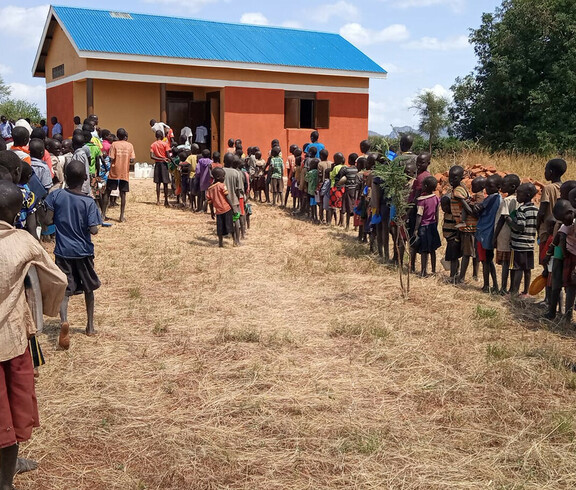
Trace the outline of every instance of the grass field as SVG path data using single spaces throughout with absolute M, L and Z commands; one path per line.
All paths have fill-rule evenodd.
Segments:
M 50 319 L 41 338 L 47 361 L 37 385 L 42 424 L 21 454 L 40 460 L 40 470 L 16 478 L 18 489 L 326 489 L 330 488 L 395 489 L 573 489 L 576 485 L 576 406 L 575 339 L 572 332 L 539 320 L 537 307 L 481 294 L 477 282 L 457 289 L 443 283 L 443 271 L 437 278 L 413 279 L 409 300 L 400 296 L 397 271 L 383 266 L 349 233 L 296 220 L 280 209 L 255 204 L 253 225 L 242 247 L 218 249 L 215 228 L 209 216 L 155 206 L 151 181 L 131 181 L 126 222 L 100 231 L 96 238 L 96 267 L 104 285 L 96 294 L 97 337 L 85 338 L 83 303 L 78 297 L 71 300 L 72 344 L 68 352 L 55 350 L 58 322 Z M 117 219 L 117 207 L 109 214 Z

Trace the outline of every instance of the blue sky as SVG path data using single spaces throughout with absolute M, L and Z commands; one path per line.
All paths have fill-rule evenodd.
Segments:
M 129 2 L 102 0 L 98 2 L 59 0 L 59 5 L 106 9 L 189 17 L 226 21 L 288 26 L 340 33 L 388 71 L 388 78 L 384 80 L 372 80 L 370 87 L 370 129 L 385 134 L 391 132 L 391 126 L 417 125 L 418 120 L 410 106 L 414 97 L 423 90 L 430 89 L 441 95 L 450 96 L 449 89 L 456 77 L 465 75 L 472 70 L 476 62 L 473 50 L 467 42 L 470 28 L 478 28 L 483 12 L 493 12 L 501 0 L 329 0 L 312 3 L 304 0 L 293 0 L 289 2 L 266 2 L 250 0 L 133 0 Z M 32 78 L 31 70 L 37 47 L 48 9 L 48 4 L 35 0 L 6 0 L 0 8 L 0 31 L 2 35 L 3 55 L 0 61 L 0 74 L 13 90 L 13 97 L 28 99 L 35 102 L 45 111 L 44 80 Z

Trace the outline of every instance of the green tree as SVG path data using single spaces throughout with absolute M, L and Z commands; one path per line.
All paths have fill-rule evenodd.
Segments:
M 4 99 L 0 104 L 0 114 L 5 115 L 8 119 L 12 119 L 16 120 L 22 118 L 29 118 L 34 123 L 38 122 L 44 117 L 36 104 L 18 99 Z
M 434 142 L 438 141 L 441 131 L 447 127 L 450 123 L 450 119 L 448 116 L 448 109 L 449 103 L 446 98 L 435 94 L 430 89 L 415 97 L 412 108 L 416 110 L 420 118 L 420 122 L 419 129 L 428 135 L 428 148 L 431 153 Z
M 454 101 L 450 111 L 456 133 L 461 138 L 481 139 L 493 149 L 514 149 L 546 152 L 568 148 L 576 148 L 576 110 L 576 15 L 573 0 L 505 0 L 495 13 L 483 13 L 481 26 L 471 32 L 470 39 L 478 59 L 477 67 L 469 76 L 457 79 L 453 87 Z
M 5 83 L 2 77 L 0 75 L 0 102 L 5 100 L 8 99 L 11 94 L 11 88 L 6 84 Z

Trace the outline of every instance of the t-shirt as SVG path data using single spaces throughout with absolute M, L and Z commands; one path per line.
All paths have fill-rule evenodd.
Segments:
M 186 159 L 186 163 L 189 163 L 191 166 L 191 175 L 194 175 L 196 170 L 198 158 L 198 155 L 191 155 Z
M 408 164 L 413 162 L 416 165 L 417 155 L 409 151 L 396 156 L 394 159 L 394 162 L 401 164 L 405 166 Z
M 515 212 L 518 206 L 518 204 L 515 193 L 502 199 L 501 203 L 495 217 L 495 227 L 497 226 L 502 216 L 515 216 Z M 498 234 L 496 247 L 498 251 L 502 251 L 506 252 L 510 250 L 511 230 L 507 222 L 502 228 L 499 234 Z
M 216 182 L 210 185 L 206 191 L 206 198 L 208 202 L 213 204 L 215 213 L 218 215 L 223 214 L 231 210 L 231 207 L 226 198 L 229 194 L 225 184 L 221 182 Z
M 73 158 L 75 160 L 81 161 L 85 167 L 87 177 L 82 187 L 82 192 L 88 195 L 92 194 L 91 193 L 90 180 L 90 152 L 87 146 L 82 146 L 84 147 L 79 148 L 74 151 Z
M 305 178 L 308 185 L 307 189 L 308 195 L 314 196 L 316 192 L 316 188 L 318 183 L 318 173 L 317 169 L 310 169 L 306 174 Z
M 234 207 L 239 206 L 239 197 L 243 191 L 243 186 L 240 180 L 240 175 L 234 168 L 224 168 L 225 174 L 225 181 L 224 183 L 229 193 L 229 197 L 231 202 Z M 237 212 L 237 210 L 234 211 Z
M 310 143 L 307 147 L 306 151 L 307 151 L 312 147 L 318 148 L 317 149 L 316 157 L 319 158 L 320 158 L 320 151 L 324 149 L 325 149 L 325 145 L 319 142 L 313 142 L 315 143 Z
M 34 172 L 39 179 L 45 189 L 48 190 L 52 187 L 52 178 L 48 167 L 45 162 L 39 159 L 35 158 L 31 158 L 31 166 Z
M 155 131 L 162 131 L 163 135 L 167 137 L 167 133 L 171 130 L 169 126 L 162 122 L 158 122 L 151 126 L 151 130 L 155 133 L 157 132 Z
M 341 169 L 341 173 L 346 177 L 345 189 L 346 187 L 347 192 L 355 191 L 357 184 L 357 180 L 358 170 L 356 166 L 352 165 L 353 166 L 345 166 Z
M 283 161 L 281 157 L 272 157 L 271 160 L 270 164 L 271 174 L 271 178 L 276 179 L 281 179 L 283 175 Z
M 424 226 L 436 223 L 436 212 L 439 206 L 440 200 L 436 194 L 430 194 L 430 195 L 418 197 L 416 202 L 417 206 L 417 214 L 422 216 L 421 226 Z
M 325 176 L 325 170 L 327 169 L 331 169 L 332 167 L 333 162 L 329 161 L 320 161 L 318 165 L 318 169 L 319 179 L 323 180 Z
M 456 227 L 456 222 L 453 217 L 451 213 L 444 213 L 444 218 L 442 232 L 443 232 L 443 236 L 447 241 L 451 240 L 455 240 L 458 236 L 458 231 Z
M 100 149 L 97 145 L 92 142 L 90 142 L 86 145 L 90 151 L 91 157 L 90 165 L 89 167 L 90 175 L 95 175 L 96 173 L 96 160 L 101 157 L 102 153 Z
M 291 178 L 291 175 L 295 166 L 295 156 L 290 154 L 287 158 L 285 166 L 286 171 L 286 175 Z
M 571 253 L 572 255 L 576 255 L 576 226 L 573 222 L 573 224 L 569 226 L 563 224 L 560 228 L 558 232 L 566 234 L 566 245 L 567 251 Z
M 113 142 L 110 148 L 109 154 L 111 161 L 111 166 L 109 174 L 109 179 L 117 179 L 127 181 L 129 180 L 130 162 L 131 159 L 135 159 L 135 154 L 133 145 L 127 141 L 123 140 Z
M 330 173 L 331 185 L 332 187 L 336 185 L 336 177 L 344 165 L 342 164 L 341 164 L 334 166 L 334 167 Z
M 208 129 L 204 126 L 198 126 L 196 129 L 196 133 L 195 142 L 203 144 L 206 143 L 206 138 L 208 134 Z
M 208 158 L 200 158 L 198 161 L 195 172 L 195 174 L 198 180 L 200 191 L 206 191 L 209 187 L 211 183 L 211 170 L 212 160 Z
M 415 202 L 415 201 L 420 195 L 422 191 L 423 182 L 425 178 L 426 178 L 432 175 L 426 170 L 418 174 L 412 185 L 412 188 L 408 200 L 409 203 Z
M 457 223 L 461 223 L 462 221 L 461 217 L 462 213 L 463 205 L 460 199 L 468 199 L 469 195 L 468 190 L 464 186 L 460 185 L 453 189 L 451 200 L 451 209 L 453 217 Z M 476 219 L 470 215 L 466 215 L 466 226 L 460 229 L 462 232 L 471 233 L 475 233 L 476 229 Z
M 20 159 L 25 162 L 29 164 L 31 163 L 31 158 L 30 158 L 28 146 L 22 147 L 11 146 L 10 150 L 17 154 Z
M 26 225 L 26 221 L 29 216 L 35 213 L 37 209 L 36 207 L 38 203 L 37 202 L 35 194 L 31 191 L 27 184 L 21 185 L 19 183 L 18 187 L 20 187 L 22 193 L 23 199 L 21 210 L 18 216 L 18 221 L 15 228 L 24 229 Z
M 521 204 L 516 211 L 516 215 L 515 222 L 520 225 L 524 225 L 524 231 L 517 231 L 511 230 L 511 249 L 517 251 L 533 251 L 536 234 L 536 225 L 538 209 L 532 202 L 529 203 Z
M 553 218 L 553 209 L 557 201 L 560 197 L 560 192 L 561 182 L 556 182 L 545 185 L 542 191 L 541 203 L 549 203 L 549 205 L 543 220 L 540 225 L 538 232 L 539 236 L 548 235 L 546 228 L 546 224 L 549 219 Z
M 90 227 L 102 224 L 102 218 L 94 199 L 86 195 L 73 193 L 68 189 L 57 189 L 46 197 L 45 202 L 47 207 L 54 212 L 54 222 L 56 229 L 56 242 L 54 254 L 60 257 L 71 259 L 94 256 L 94 246 L 91 240 Z
M 58 122 L 53 126 L 51 134 L 52 138 L 53 137 L 57 134 L 62 134 L 63 132 L 62 125 Z
M 495 193 L 486 197 L 481 204 L 481 209 L 477 224 L 476 234 L 476 238 L 482 245 L 485 250 L 494 250 L 493 241 L 495 226 L 495 219 L 496 215 L 499 210 L 502 199 L 499 193 Z
M 155 142 L 151 144 L 150 149 L 151 153 L 158 159 L 154 161 L 157 161 L 169 158 L 169 152 L 171 151 L 171 147 L 167 141 L 160 140 L 156 140 Z

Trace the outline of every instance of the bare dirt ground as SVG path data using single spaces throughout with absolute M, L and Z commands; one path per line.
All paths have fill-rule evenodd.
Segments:
M 296 220 L 280 209 L 255 204 L 252 229 L 242 247 L 218 249 L 215 228 L 209 216 L 155 206 L 151 181 L 131 181 L 126 223 L 101 230 L 96 239 L 96 267 L 104 286 L 96 293 L 97 338 L 85 338 L 83 302 L 79 296 L 71 300 L 72 344 L 69 352 L 55 350 L 59 322 L 50 319 L 41 338 L 47 360 L 37 386 L 42 426 L 22 449 L 22 455 L 40 460 L 40 470 L 16 478 L 18 489 L 326 489 L 330 488 L 395 489 L 573 489 L 576 485 L 576 386 L 574 338 L 570 330 L 537 320 L 537 308 L 482 294 L 476 282 L 458 289 L 445 284 L 441 278 L 413 279 L 409 300 L 401 299 L 396 270 L 383 266 L 349 233 Z

